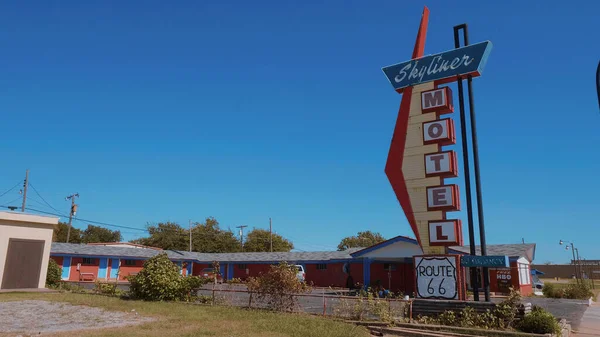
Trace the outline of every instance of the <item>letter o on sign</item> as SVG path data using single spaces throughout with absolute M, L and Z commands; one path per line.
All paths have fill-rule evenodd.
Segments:
M 427 133 L 432 139 L 436 139 L 440 137 L 443 134 L 444 130 L 443 126 L 439 123 L 433 123 L 428 126 Z
M 452 130 L 449 130 L 450 123 L 448 119 L 439 120 L 425 123 L 423 125 L 423 139 L 425 143 L 429 143 L 438 142 L 442 143 L 447 142 L 453 138 Z

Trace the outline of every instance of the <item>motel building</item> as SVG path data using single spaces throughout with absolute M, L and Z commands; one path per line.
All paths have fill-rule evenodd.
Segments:
M 202 270 L 211 266 L 212 262 L 218 261 L 223 279 L 228 280 L 235 278 L 244 279 L 257 276 L 268 271 L 271 265 L 284 261 L 293 264 L 302 264 L 305 269 L 307 282 L 319 287 L 349 288 L 351 284 L 367 287 L 379 284 L 393 292 L 401 292 L 412 297 L 416 290 L 415 271 L 413 257 L 424 253 L 415 239 L 403 236 L 398 236 L 368 248 L 354 248 L 343 251 L 299 252 L 200 253 L 184 251 L 166 250 L 127 243 L 86 244 L 52 243 L 50 255 L 62 268 L 62 280 L 76 282 L 115 281 L 127 283 L 127 276 L 137 274 L 142 268 L 145 261 L 151 257 L 164 252 L 180 268 L 182 275 L 201 275 Z M 532 280 L 530 266 L 535 256 L 535 244 L 504 244 L 500 245 L 488 245 L 488 254 L 509 256 L 510 268 L 489 268 L 491 293 L 498 295 L 508 293 L 510 286 L 525 295 L 532 294 Z M 449 254 L 468 255 L 469 246 L 454 246 L 448 248 Z M 461 267 L 464 275 L 470 275 L 468 269 Z M 470 288 L 470 281 L 466 280 L 465 288 Z

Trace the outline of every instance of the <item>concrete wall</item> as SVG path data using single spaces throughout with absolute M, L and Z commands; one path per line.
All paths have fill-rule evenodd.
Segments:
M 38 284 L 38 288 L 44 288 L 47 272 L 48 263 L 49 259 L 54 225 L 58 224 L 58 218 L 54 218 L 28 214 L 8 212 L 0 212 L 0 285 L 3 277 L 8 248 L 9 238 L 15 238 L 33 240 L 41 240 L 45 241 L 39 280 Z
M 575 273 L 575 266 L 570 264 L 563 264 L 559 265 L 532 265 L 531 268 L 540 271 L 545 274 L 538 277 L 543 278 L 549 278 L 553 279 L 558 277 L 560 279 L 572 279 L 572 277 Z M 590 278 L 596 279 L 600 279 L 600 266 L 591 265 L 587 266 L 582 266 L 582 271 Z

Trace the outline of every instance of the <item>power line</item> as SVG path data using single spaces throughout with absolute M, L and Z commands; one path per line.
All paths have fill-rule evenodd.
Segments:
M 76 220 L 81 221 L 87 223 L 103 225 L 105 226 L 119 228 L 128 229 L 147 232 L 147 229 L 143 229 L 139 228 L 125 226 L 112 224 L 96 221 L 85 219 L 73 217 L 73 220 Z M 31 208 L 25 208 L 28 210 L 40 213 L 45 214 L 64 217 L 64 215 L 39 210 Z M 7 207 L 5 206 L 0 206 L 1 207 Z
M 31 183 L 29 183 L 29 185 L 34 191 L 48 207 L 55 211 L 59 213 L 61 213 L 62 212 L 58 210 L 48 203 L 43 197 Z M 66 215 L 61 215 L 64 216 Z
M 22 183 L 21 182 L 20 180 L 16 185 L 11 188 L 0 195 L 0 197 L 2 197 L 7 194 L 13 190 Z

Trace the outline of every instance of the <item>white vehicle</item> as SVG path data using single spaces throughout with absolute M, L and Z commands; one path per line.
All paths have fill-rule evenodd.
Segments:
M 305 282 L 305 271 L 303 266 L 301 265 L 295 265 L 295 266 L 297 270 L 297 276 L 299 281 L 301 282 Z

